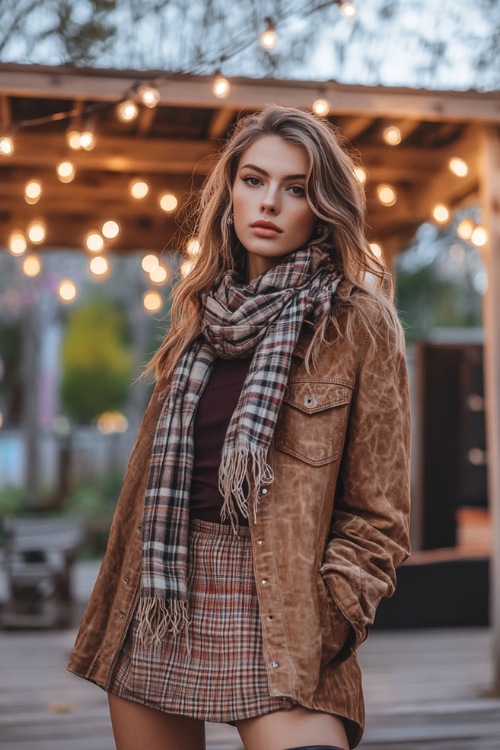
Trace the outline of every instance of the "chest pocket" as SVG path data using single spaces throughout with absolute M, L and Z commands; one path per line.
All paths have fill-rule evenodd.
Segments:
M 275 438 L 275 447 L 312 465 L 318 466 L 337 460 L 342 450 L 350 403 L 352 398 L 352 388 L 343 383 L 333 382 L 289 382 L 287 388 L 276 427 Z

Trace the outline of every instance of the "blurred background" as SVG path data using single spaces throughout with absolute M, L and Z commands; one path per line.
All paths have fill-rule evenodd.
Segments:
M 500 575 L 491 575 L 500 545 L 500 410 L 497 393 L 500 382 L 500 217 L 500 4 L 495 0 L 252 1 L 237 6 L 224 0 L 86 0 L 76 4 L 61 0 L 0 0 L 0 561 L 0 620 L 6 628 L 53 627 L 75 622 L 101 559 L 124 471 L 152 386 L 138 376 L 168 329 L 169 293 L 176 280 L 190 271 L 199 250 L 191 219 L 197 193 L 227 134 L 241 116 L 271 102 L 299 106 L 316 112 L 339 128 L 356 163 L 356 174 L 366 191 L 371 252 L 383 257 L 395 280 L 397 307 L 406 332 L 413 409 L 412 514 L 413 555 L 402 569 L 396 597 L 381 605 L 375 628 L 393 629 L 500 625 Z M 90 563 L 87 583 L 74 587 L 75 564 Z M 494 658 L 500 676 L 500 645 Z

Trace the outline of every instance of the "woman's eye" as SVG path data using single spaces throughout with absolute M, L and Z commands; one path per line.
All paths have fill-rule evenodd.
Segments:
M 305 196 L 305 188 L 301 186 L 294 185 L 289 188 L 293 195 L 295 195 L 301 197 Z
M 242 178 L 244 182 L 252 186 L 256 186 L 256 185 L 260 184 L 260 180 L 257 178 L 252 176 L 249 176 Z

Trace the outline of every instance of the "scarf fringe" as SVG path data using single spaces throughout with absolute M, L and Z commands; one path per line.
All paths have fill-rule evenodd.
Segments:
M 230 520 L 234 531 L 237 526 L 237 507 L 244 518 L 249 518 L 249 499 L 245 494 L 243 487 L 246 478 L 253 487 L 252 505 L 254 524 L 256 524 L 260 489 L 263 485 L 270 484 L 274 479 L 272 468 L 266 461 L 268 448 L 262 447 L 255 448 L 241 445 L 235 447 L 231 447 L 227 451 L 224 447 L 219 470 L 219 490 L 224 498 L 224 502 L 221 511 L 221 521 Z
M 190 653 L 188 602 L 178 600 L 166 599 L 156 596 L 140 599 L 138 606 L 139 622 L 139 637 L 144 646 L 160 646 L 167 634 L 171 633 L 175 636 L 185 630 L 188 655 Z

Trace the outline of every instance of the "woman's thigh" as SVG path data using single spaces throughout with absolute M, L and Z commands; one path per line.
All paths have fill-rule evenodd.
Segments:
M 342 720 L 335 716 L 328 714 L 299 707 L 289 710 L 272 712 L 263 716 L 237 722 L 237 727 L 246 750 L 286 750 L 303 746 L 314 745 L 331 745 L 348 750 L 348 744 L 344 727 Z
M 205 727 L 203 721 L 186 717 L 165 713 L 149 707 L 108 694 L 109 705 L 114 737 L 117 750 L 174 750 L 205 750 Z

